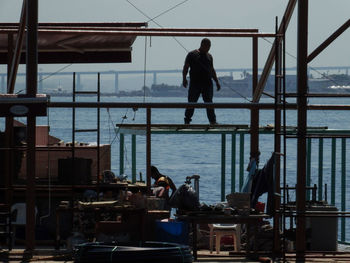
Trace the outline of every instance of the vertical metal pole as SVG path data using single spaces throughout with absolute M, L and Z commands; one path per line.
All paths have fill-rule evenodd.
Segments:
M 11 202 L 12 196 L 12 179 L 14 175 L 14 150 L 6 150 L 5 153 L 5 160 L 4 158 L 5 164 L 5 180 L 6 194 L 5 199 L 8 204 Z M 6 117 L 5 141 L 5 147 L 9 149 L 13 147 L 13 117 L 11 116 Z M 7 84 L 9 83 L 14 53 L 13 51 L 14 47 L 13 34 L 8 34 L 8 54 L 7 77 Z M 7 89 L 5 86 L 4 89 L 5 93 L 7 93 Z
M 146 120 L 147 118 L 146 133 L 146 158 L 147 176 L 147 186 L 150 191 L 151 183 L 151 108 L 147 108 L 147 113 Z
M 132 134 L 132 183 L 135 183 L 136 181 L 136 135 L 134 134 Z
M 321 201 L 323 197 L 323 162 L 323 138 L 320 138 L 319 141 L 319 160 L 318 165 L 319 163 L 318 172 L 319 170 L 318 183 L 318 200 Z
M 336 179 L 336 138 L 332 138 L 331 148 L 332 146 L 331 153 L 331 204 L 334 205 L 335 203 L 335 197 Z
M 240 167 L 239 188 L 239 192 L 242 187 L 244 180 L 244 133 L 240 133 Z
M 232 134 L 231 149 L 231 193 L 235 192 L 236 188 L 236 133 L 234 133 Z
M 281 102 L 281 65 L 281 38 L 276 37 L 274 42 L 275 46 L 275 98 L 274 121 L 274 127 L 275 125 L 274 134 L 274 153 L 281 153 L 281 110 L 277 107 Z M 276 252 L 280 251 L 280 214 L 276 213 L 273 220 L 274 228 L 274 251 Z M 274 185 L 276 193 L 280 195 L 280 154 L 275 155 L 274 175 L 275 181 Z M 276 200 L 274 203 L 275 209 L 279 211 L 280 203 L 281 202 Z M 278 32 L 278 19 L 276 16 L 276 21 L 275 25 L 276 35 Z
M 306 196 L 306 138 L 307 116 L 307 60 L 308 24 L 308 0 L 298 0 L 298 10 L 297 27 L 298 31 L 297 58 L 297 88 L 298 96 L 297 100 L 298 108 L 298 122 L 297 157 L 297 169 L 296 204 L 297 219 L 296 226 L 297 224 L 296 233 L 296 246 L 297 258 L 304 258 L 306 247 L 306 230 L 304 212 L 305 212 Z
M 226 134 L 221 134 L 221 200 L 222 202 L 225 201 L 225 178 L 226 168 L 225 170 L 226 162 Z
M 307 141 L 307 164 L 306 181 L 306 185 L 308 188 L 311 184 L 311 156 L 312 146 L 311 142 L 312 142 L 310 138 L 308 138 Z M 306 200 L 309 201 L 310 199 L 310 190 L 306 190 L 307 194 L 306 195 Z
M 100 180 L 101 172 L 100 174 L 101 166 L 101 160 L 100 134 L 100 109 L 98 106 L 97 111 L 97 148 L 98 146 L 97 153 L 97 184 L 98 190 L 97 188 L 98 195 L 99 197 L 100 189 Z M 98 72 L 97 93 L 97 101 L 100 102 L 101 81 L 101 79 L 100 72 L 99 74 Z
M 342 138 L 342 149 L 341 147 L 342 153 L 341 164 L 342 166 L 341 173 L 341 208 L 344 213 L 346 210 L 346 138 Z M 344 242 L 345 242 L 346 238 L 346 232 L 345 219 L 343 216 L 341 219 L 341 241 Z
M 35 185 L 36 163 L 35 149 L 36 143 L 36 116 L 30 113 L 28 114 L 27 121 L 27 172 L 26 209 L 26 250 L 33 250 L 35 247 Z M 27 0 L 27 42 L 26 49 L 27 47 L 26 58 L 26 87 L 27 95 L 31 97 L 36 97 L 37 91 L 38 55 L 37 43 L 38 15 L 38 0 Z
M 124 134 L 122 133 L 120 133 L 119 151 L 119 155 L 120 159 L 119 158 L 120 170 L 120 175 L 124 174 Z
M 75 172 L 75 141 L 76 123 L 76 109 L 77 108 L 73 107 L 72 112 L 72 144 L 71 148 L 72 154 L 72 160 L 71 164 L 72 164 L 71 170 L 71 174 L 74 174 Z M 76 100 L 76 74 L 74 71 L 73 76 L 73 90 L 72 99 L 74 103 Z M 74 184 L 74 180 L 71 180 L 72 194 L 71 198 L 73 202 L 74 195 L 73 197 Z
M 250 134 L 251 138 L 250 147 L 250 158 L 255 158 L 258 164 L 259 152 L 259 109 L 251 109 Z M 258 84 L 258 38 L 253 36 L 252 41 L 253 50 L 252 59 L 253 57 L 252 66 L 252 96 L 253 96 Z

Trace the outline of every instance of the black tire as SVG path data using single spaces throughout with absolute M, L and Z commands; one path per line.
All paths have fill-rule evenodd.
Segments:
M 188 246 L 173 243 L 155 242 L 146 242 L 140 246 L 133 244 L 125 244 L 117 243 L 119 244 L 105 243 L 86 243 L 77 246 L 75 252 L 75 262 L 83 263 L 88 262 L 101 262 L 130 263 L 134 262 L 143 263 L 165 263 L 163 262 L 172 263 L 192 263 L 192 255 Z

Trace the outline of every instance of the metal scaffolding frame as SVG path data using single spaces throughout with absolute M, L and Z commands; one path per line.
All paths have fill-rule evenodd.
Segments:
M 258 85 L 257 68 L 258 38 L 267 37 L 275 38 L 275 43 L 284 36 L 285 29 L 296 4 L 296 0 L 290 0 L 282 26 L 274 33 L 261 33 L 249 30 L 244 31 L 214 30 L 187 29 L 135 30 L 130 29 L 106 31 L 102 29 L 92 27 L 84 30 L 84 34 L 111 35 L 124 36 L 128 35 L 139 36 L 152 36 L 167 37 L 171 36 L 194 37 L 234 37 L 253 38 L 253 87 L 254 103 L 239 104 L 235 103 L 220 104 L 214 103 L 210 105 L 193 103 L 174 104 L 168 103 L 89 103 L 48 103 L 47 107 L 94 107 L 98 108 L 107 107 L 129 107 L 146 108 L 147 120 L 146 124 L 147 138 L 146 160 L 147 166 L 147 184 L 150 185 L 151 147 L 151 108 L 182 108 L 190 106 L 196 108 L 205 108 L 209 107 L 222 108 L 250 108 L 252 113 L 251 138 L 251 156 L 256 157 L 258 152 L 258 136 L 257 129 L 259 121 L 259 110 L 266 109 L 274 109 L 278 111 L 282 109 L 298 109 L 298 131 L 297 138 L 298 142 L 297 183 L 297 240 L 296 245 L 297 257 L 304 258 L 306 249 L 305 236 L 306 171 L 306 166 L 307 110 L 350 110 L 350 105 L 307 105 L 307 64 L 334 40 L 338 36 L 350 26 L 350 22 L 348 21 L 308 57 L 307 51 L 308 29 L 308 0 L 298 1 L 298 39 L 297 78 L 298 87 L 297 98 L 297 104 L 283 105 L 275 94 L 277 102 L 273 104 L 262 104 L 257 102 L 263 90 L 261 79 Z M 28 140 L 27 155 L 27 186 L 26 190 L 27 210 L 26 249 L 31 250 L 35 249 L 35 192 L 36 188 L 35 181 L 35 136 L 36 116 L 29 113 L 27 121 L 28 130 L 27 135 Z M 38 0 L 24 1 L 27 5 L 26 10 L 22 15 L 21 25 L 26 13 L 27 37 L 26 43 L 27 95 L 33 98 L 37 95 L 37 86 L 38 50 L 37 46 L 38 34 Z M 44 28 L 39 30 L 49 34 L 68 33 L 74 31 L 70 29 L 57 30 L 50 28 Z M 13 41 L 11 36 L 18 30 L 8 30 L 10 47 Z M 271 51 L 277 60 L 280 53 L 274 44 L 275 50 Z M 10 68 L 16 68 L 16 62 L 9 62 Z M 8 116 L 7 125 L 11 126 L 11 118 Z M 11 69 L 9 76 L 15 76 L 15 72 Z M 16 45 L 21 46 L 18 37 Z M 24 31 L 18 35 L 24 36 Z M 13 83 L 12 77 L 8 83 Z M 10 184 L 11 178 L 6 179 Z M 10 57 L 13 51 L 9 50 Z M 276 146 L 276 151 L 280 148 Z

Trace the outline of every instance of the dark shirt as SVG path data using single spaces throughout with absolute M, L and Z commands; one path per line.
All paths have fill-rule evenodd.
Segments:
M 185 63 L 190 65 L 190 79 L 191 85 L 196 84 L 203 84 L 212 85 L 212 81 L 211 80 L 213 76 L 213 59 L 210 53 L 205 53 L 201 52 L 198 50 L 194 50 L 190 52 L 189 52 L 186 58 Z
M 258 201 L 259 197 L 263 194 L 267 192 L 268 194 L 266 212 L 270 215 L 274 215 L 275 210 L 274 207 L 275 184 L 274 173 L 275 156 L 274 152 L 268 161 L 264 166 L 263 169 L 259 169 L 254 176 L 252 184 L 251 195 L 251 207 L 255 207 L 255 206 Z

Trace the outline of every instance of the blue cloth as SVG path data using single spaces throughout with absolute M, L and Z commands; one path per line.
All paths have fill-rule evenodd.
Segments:
M 257 203 L 260 196 L 265 193 L 268 193 L 268 197 L 266 209 L 267 214 L 272 215 L 274 214 L 274 205 L 275 183 L 274 178 L 275 156 L 274 152 L 271 157 L 268 161 L 263 168 L 258 170 L 253 179 L 251 193 L 252 193 L 251 198 L 251 207 L 255 207 L 256 203 Z
M 249 193 L 251 192 L 252 182 L 257 168 L 257 164 L 255 159 L 253 157 L 253 160 L 252 158 L 248 167 L 249 168 L 249 172 L 241 188 L 241 192 L 244 193 Z

